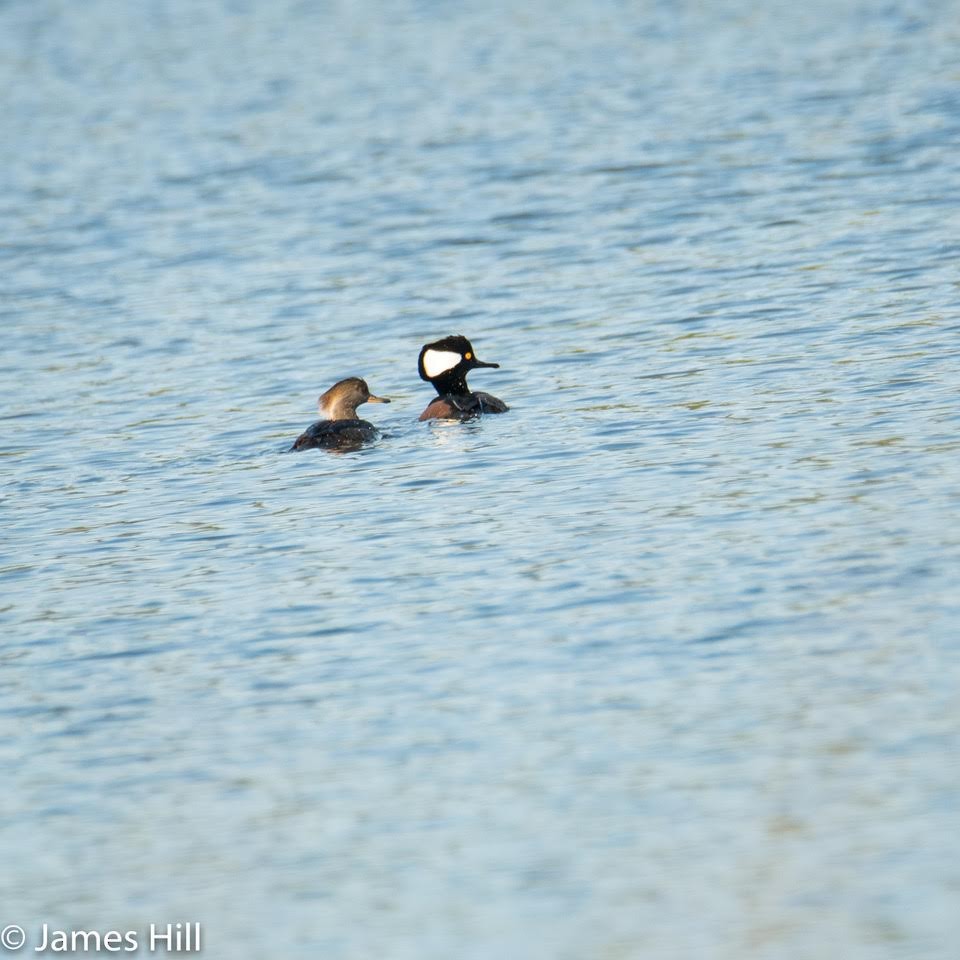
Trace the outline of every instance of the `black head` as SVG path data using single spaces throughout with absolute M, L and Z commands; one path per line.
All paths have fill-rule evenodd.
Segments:
M 480 361 L 476 356 L 469 340 L 461 335 L 452 335 L 428 344 L 421 349 L 418 360 L 418 368 L 421 379 L 433 383 L 439 394 L 465 394 L 469 392 L 465 378 L 470 370 L 481 367 L 498 368 L 500 364 Z

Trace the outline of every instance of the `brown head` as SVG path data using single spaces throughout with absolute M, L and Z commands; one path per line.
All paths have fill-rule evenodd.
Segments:
M 367 402 L 382 403 L 389 403 L 390 399 L 372 395 L 367 384 L 362 378 L 352 377 L 338 382 L 318 398 L 318 408 L 321 418 L 328 420 L 357 420 L 357 407 Z

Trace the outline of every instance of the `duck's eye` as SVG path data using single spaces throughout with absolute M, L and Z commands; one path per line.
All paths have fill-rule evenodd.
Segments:
M 472 353 L 468 351 L 465 355 L 465 359 L 467 360 L 471 360 L 472 358 Z

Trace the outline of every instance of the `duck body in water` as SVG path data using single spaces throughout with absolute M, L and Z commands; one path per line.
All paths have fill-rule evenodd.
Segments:
M 318 409 L 322 419 L 309 426 L 293 443 L 291 451 L 319 448 L 344 450 L 355 449 L 379 437 L 379 431 L 370 423 L 357 417 L 357 407 L 366 402 L 389 403 L 389 399 L 371 394 L 365 381 L 360 378 L 352 377 L 337 382 L 318 399 Z
M 419 420 L 444 419 L 464 420 L 485 414 L 506 412 L 509 408 L 502 400 L 482 391 L 472 392 L 466 382 L 466 373 L 477 368 L 499 368 L 499 364 L 481 361 L 476 356 L 470 341 L 462 335 L 453 335 L 425 345 L 421 350 L 418 360 L 418 367 L 420 378 L 434 385 L 438 395 L 420 415 Z

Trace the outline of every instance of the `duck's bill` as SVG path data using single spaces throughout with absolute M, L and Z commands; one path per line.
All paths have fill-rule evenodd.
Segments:
M 392 401 L 388 398 L 375 396 L 371 394 L 367 399 L 367 402 L 378 403 L 389 403 Z
M 498 368 L 501 366 L 497 363 L 487 362 L 476 359 L 473 364 L 475 367 L 488 368 Z

